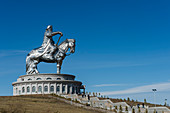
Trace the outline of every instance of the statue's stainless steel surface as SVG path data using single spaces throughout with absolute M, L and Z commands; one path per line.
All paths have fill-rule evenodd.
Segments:
M 44 39 L 42 44 L 41 47 L 34 49 L 27 55 L 26 62 L 26 73 L 29 74 L 37 74 L 39 73 L 37 69 L 37 64 L 41 62 L 53 63 L 57 63 L 57 72 L 59 75 L 61 67 L 63 61 L 66 56 L 70 55 L 70 54 L 75 52 L 75 39 L 67 39 L 64 41 L 59 45 L 58 44 L 58 43 L 60 39 L 63 34 L 60 32 L 54 32 L 52 31 L 52 27 L 53 26 L 49 25 L 46 30 L 44 35 Z M 60 34 L 59 40 L 58 40 L 57 44 L 55 44 L 52 38 L 54 36 L 58 34 Z M 68 51 L 69 50 L 71 51 Z

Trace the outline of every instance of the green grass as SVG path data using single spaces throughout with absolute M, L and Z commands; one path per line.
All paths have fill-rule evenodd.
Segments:
M 0 113 L 99 113 L 99 112 L 91 110 L 89 110 L 82 108 L 71 105 L 59 100 L 48 97 L 48 95 L 35 95 L 33 96 L 11 96 L 5 97 L 1 96 L 0 99 Z

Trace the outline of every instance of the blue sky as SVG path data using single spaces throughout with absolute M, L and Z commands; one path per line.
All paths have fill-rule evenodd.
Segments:
M 157 98 L 156 102 L 163 104 L 166 98 L 170 104 L 170 31 L 170 1 L 166 0 L 163 1 L 159 0 L 89 0 L 82 1 L 78 0 L 53 0 L 44 1 L 46 0 L 37 1 L 30 0 L 20 1 L 22 0 L 13 1 L 7 0 L 0 3 L 0 32 L 1 36 L 0 47 L 0 90 L 0 95 L 12 95 L 12 83 L 20 76 L 25 74 L 25 59 L 28 52 L 42 44 L 44 31 L 49 24 L 53 25 L 55 31 L 61 31 L 64 35 L 61 40 L 62 41 L 68 38 L 72 38 L 76 39 L 76 53 L 66 58 L 63 64 L 62 73 L 76 74 L 76 79 L 81 81 L 87 86 L 87 91 L 94 92 L 101 92 L 104 94 L 114 98 L 126 98 L 128 97 L 142 101 L 145 97 L 148 101 L 153 102 L 153 97 L 152 88 L 157 88 L 156 96 Z M 56 64 L 40 63 L 38 67 L 41 73 L 56 73 Z M 58 36 L 55 36 L 53 41 L 57 41 Z

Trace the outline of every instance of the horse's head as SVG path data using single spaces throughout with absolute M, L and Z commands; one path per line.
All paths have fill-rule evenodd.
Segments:
M 67 39 L 61 43 L 58 47 L 60 54 L 57 54 L 58 52 L 57 50 L 56 56 L 57 55 L 56 57 L 59 58 L 62 56 L 63 56 L 67 55 L 66 56 L 70 55 L 70 54 L 75 52 L 75 39 Z M 61 56 L 57 56 L 59 55 Z
M 75 39 L 67 39 L 68 43 L 68 47 L 70 48 L 70 53 L 74 53 L 75 51 Z

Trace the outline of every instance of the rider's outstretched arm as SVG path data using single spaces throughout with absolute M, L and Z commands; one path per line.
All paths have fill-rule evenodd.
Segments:
M 61 34 L 59 35 L 63 36 L 62 32 L 54 32 L 53 31 L 52 36 L 54 36 L 58 34 Z

